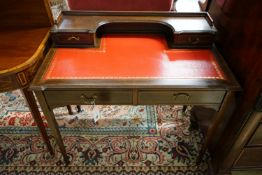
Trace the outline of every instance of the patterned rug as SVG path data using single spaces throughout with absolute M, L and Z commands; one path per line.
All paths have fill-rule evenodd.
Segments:
M 107 134 L 108 135 L 116 135 L 123 134 L 127 135 L 136 134 L 142 135 L 147 134 L 157 134 L 156 116 L 156 112 L 155 106 L 128 106 L 106 105 L 103 106 L 99 105 L 97 107 L 99 111 L 101 118 L 95 124 L 92 115 L 89 111 L 92 106 L 82 106 L 82 113 L 77 113 L 73 106 L 74 115 L 68 115 L 67 107 L 58 108 L 54 110 L 58 124 L 62 133 L 68 133 L 72 134 L 75 132 L 76 134 L 99 135 Z M 35 127 L 31 127 L 36 125 L 22 96 L 19 91 L 12 91 L 14 92 L 2 93 L 0 96 L 1 101 L 0 104 L 2 107 L 0 110 L 0 132 L 8 133 L 12 134 L 19 133 L 32 133 L 32 131 L 36 131 L 38 129 Z
M 55 109 L 56 116 L 70 160 L 69 166 L 64 166 L 60 152 L 52 136 L 51 141 L 55 149 L 55 156 L 51 158 L 40 136 L 34 122 L 22 96 L 18 90 L 6 93 L 0 93 L 0 174 L 47 174 L 51 175 L 56 174 L 95 174 L 112 175 L 119 174 L 123 175 L 130 174 L 150 175 L 161 174 L 184 174 L 188 175 L 195 174 L 206 174 L 208 168 L 207 164 L 208 154 L 198 167 L 195 163 L 201 144 L 202 137 L 199 131 L 189 129 L 190 122 L 189 118 L 190 114 L 190 108 L 183 114 L 181 106 L 160 105 L 156 106 L 98 106 L 101 117 L 97 123 L 94 123 L 92 116 L 88 113 L 90 106 L 82 106 L 82 112 L 69 115 L 65 107 L 61 108 Z

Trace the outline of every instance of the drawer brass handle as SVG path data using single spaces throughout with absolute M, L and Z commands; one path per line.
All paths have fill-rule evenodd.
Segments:
M 94 105 L 97 98 L 97 97 L 98 96 L 94 95 L 91 97 L 89 97 L 84 94 L 83 93 L 80 97 L 83 101 L 85 104 L 89 104 Z
M 74 40 L 79 41 L 80 39 L 80 37 L 78 36 L 70 36 L 72 37 L 68 37 L 68 39 L 69 41 Z
M 186 100 L 189 101 L 190 97 L 191 96 L 187 93 L 177 93 L 173 94 L 173 99 L 176 100 L 178 100 L 176 99 L 180 96 L 182 96 L 186 97 Z
M 189 42 L 191 42 L 191 44 L 198 44 L 200 40 L 198 37 L 193 39 L 191 38 L 189 38 Z

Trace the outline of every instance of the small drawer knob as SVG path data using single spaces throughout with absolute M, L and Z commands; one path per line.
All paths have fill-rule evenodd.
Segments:
M 193 38 L 189 37 L 191 38 L 188 39 L 191 44 L 198 44 L 200 40 L 199 37 Z

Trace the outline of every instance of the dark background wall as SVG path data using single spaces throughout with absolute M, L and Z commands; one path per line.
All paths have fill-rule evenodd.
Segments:
M 262 88 L 262 8 L 262 0 L 213 0 L 210 5 L 208 10 L 218 30 L 218 34 L 216 40 L 216 45 L 221 52 L 232 71 L 241 85 L 243 90 L 236 96 L 237 100 L 237 107 L 219 142 L 216 146 L 216 153 L 214 156 L 214 161 L 215 169 L 221 171 L 229 171 L 236 157 L 240 154 L 240 150 L 232 150 L 232 146 L 241 130 L 247 120 L 249 115 L 253 110 L 258 96 Z

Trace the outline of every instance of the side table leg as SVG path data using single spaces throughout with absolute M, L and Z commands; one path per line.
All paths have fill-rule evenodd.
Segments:
M 27 102 L 32 115 L 38 127 L 44 141 L 47 147 L 47 148 L 52 156 L 54 155 L 54 152 L 52 146 L 51 146 L 49 138 L 47 133 L 42 119 L 34 96 L 32 92 L 27 90 L 29 89 L 27 88 L 21 90 Z
M 44 95 L 43 92 L 39 91 L 36 91 L 35 93 L 42 109 L 46 118 L 48 122 L 48 126 L 49 126 L 56 141 L 63 157 L 66 164 L 67 166 L 69 163 L 69 157 L 67 155 L 64 143 L 63 142 L 61 134 L 59 130 L 59 128 L 55 118 L 55 116 L 52 109 L 51 110 L 47 103 Z

